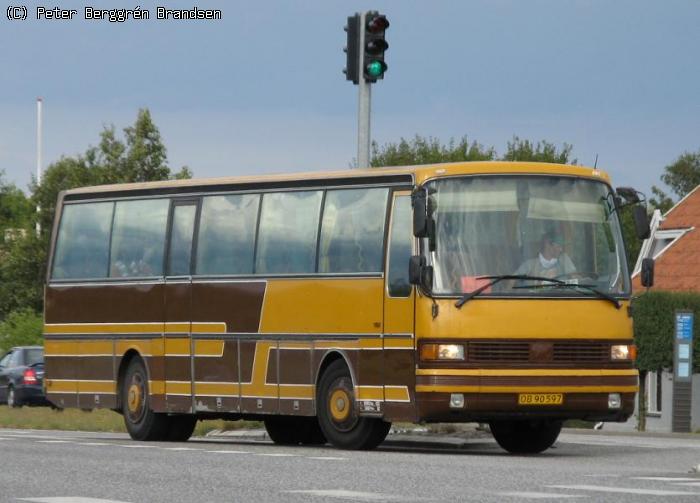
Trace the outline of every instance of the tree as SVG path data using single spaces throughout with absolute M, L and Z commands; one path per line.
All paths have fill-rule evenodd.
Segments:
M 572 145 L 564 143 L 560 150 L 555 145 L 544 140 L 539 141 L 535 144 L 528 140 L 524 140 L 514 135 L 513 139 L 507 143 L 507 149 L 501 160 L 510 161 L 524 161 L 567 164 L 577 164 L 577 159 L 571 159 Z
M 524 161 L 569 164 L 576 164 L 577 160 L 571 158 L 573 147 L 565 142 L 561 148 L 544 140 L 535 143 L 529 140 L 523 140 L 516 136 L 506 144 L 506 152 L 499 158 L 495 147 L 486 147 L 475 141 L 470 142 L 466 135 L 457 141 L 453 138 L 449 140 L 447 144 L 442 144 L 438 138 L 416 136 L 411 140 L 402 139 L 397 143 L 388 143 L 380 147 L 376 142 L 372 142 L 372 159 L 371 163 L 372 167 L 387 166 L 415 165 L 450 162 L 503 160 L 508 161 Z
M 0 355 L 14 346 L 31 345 L 42 344 L 43 319 L 42 315 L 29 308 L 26 308 L 15 311 L 8 316 L 4 322 L 0 322 Z
M 33 211 L 32 205 L 24 193 L 13 184 L 9 184 L 4 181 L 4 171 L 0 170 L 0 243 L 2 243 L 4 235 L 6 229 L 21 229 L 26 228 L 29 224 Z
M 681 155 L 671 164 L 664 168 L 664 173 L 660 178 L 662 182 L 672 189 L 678 198 L 682 198 L 700 184 L 700 150 L 694 153 L 686 152 Z M 660 188 L 653 186 L 652 191 L 656 197 L 650 200 L 651 204 L 664 212 L 668 210 L 673 204 L 673 200 Z
M 31 230 L 25 236 L 17 238 L 4 246 L 0 263 L 0 320 L 2 320 L 12 312 L 18 309 L 30 309 L 41 313 L 43 304 L 43 290 L 46 262 L 47 240 L 43 237 L 37 237 L 35 231 Z
M 438 139 L 431 137 L 423 137 L 416 135 L 412 140 L 400 139 L 399 143 L 388 143 L 380 148 L 376 142 L 372 142 L 372 167 L 428 164 L 446 162 L 475 161 L 493 160 L 497 155 L 493 148 L 486 148 L 474 141 L 470 143 L 465 135 L 458 142 L 451 138 L 448 143 L 443 146 Z

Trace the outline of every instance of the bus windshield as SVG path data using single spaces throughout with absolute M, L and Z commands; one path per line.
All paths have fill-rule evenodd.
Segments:
M 481 295 L 526 296 L 575 296 L 592 295 L 593 290 L 610 295 L 626 295 L 630 292 L 627 268 L 619 221 L 610 189 L 605 183 L 572 177 L 558 176 L 505 176 L 496 175 L 446 178 L 427 183 L 435 225 L 434 251 L 429 252 L 429 261 L 434 267 L 433 295 L 460 295 L 482 288 Z M 505 278 L 487 286 L 500 276 L 520 276 L 516 278 Z M 422 248 L 428 250 L 427 241 Z

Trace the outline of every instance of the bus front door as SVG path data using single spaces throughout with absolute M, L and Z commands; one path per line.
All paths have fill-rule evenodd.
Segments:
M 388 420 L 407 420 L 412 418 L 414 401 L 415 371 L 414 303 L 415 299 L 414 288 L 408 283 L 408 265 L 413 246 L 410 191 L 400 191 L 393 194 L 388 246 L 386 257 L 384 300 L 383 352 L 384 356 L 384 417 Z

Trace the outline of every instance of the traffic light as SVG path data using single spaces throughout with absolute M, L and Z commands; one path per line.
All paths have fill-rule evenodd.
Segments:
M 385 33 L 390 24 L 386 17 L 376 11 L 368 11 L 364 15 L 357 13 L 353 16 L 348 17 L 346 29 L 347 35 L 347 44 L 345 48 L 347 59 L 344 71 L 347 79 L 358 85 L 361 79 L 368 83 L 375 83 L 378 79 L 382 79 L 387 68 L 384 58 L 384 53 L 388 48 L 388 44 L 385 39 Z
M 347 55 L 347 60 L 345 69 L 343 70 L 346 75 L 346 80 L 350 80 L 355 84 L 359 83 L 360 50 L 360 44 L 361 14 L 357 13 L 353 16 L 348 17 L 347 26 L 344 28 L 347 33 L 347 44 L 344 50 Z
M 388 48 L 388 44 L 385 39 L 385 33 L 390 24 L 386 16 L 380 14 L 376 11 L 370 11 L 365 14 L 364 36 L 363 75 L 366 82 L 374 83 L 379 79 L 383 79 L 384 74 L 387 70 L 387 66 L 384 60 L 384 53 Z

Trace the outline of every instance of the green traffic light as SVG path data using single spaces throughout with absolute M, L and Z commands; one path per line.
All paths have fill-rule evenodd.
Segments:
M 368 76 L 372 78 L 376 78 L 381 76 L 385 72 L 386 68 L 386 64 L 380 61 L 375 60 L 370 62 L 366 67 L 366 71 Z

